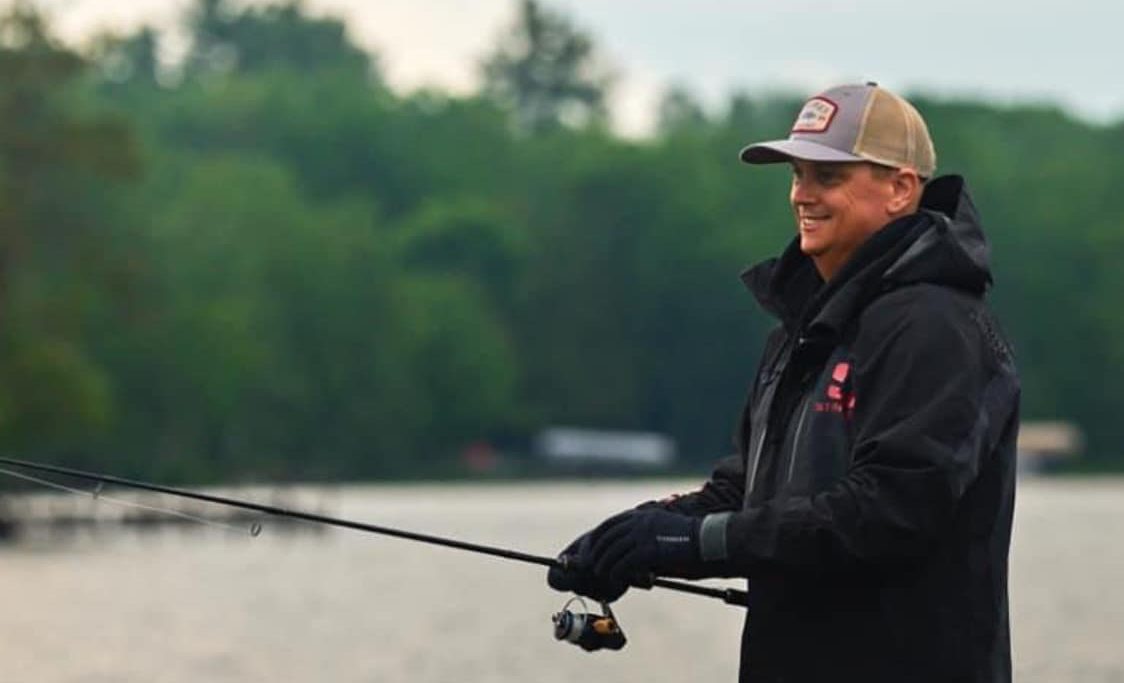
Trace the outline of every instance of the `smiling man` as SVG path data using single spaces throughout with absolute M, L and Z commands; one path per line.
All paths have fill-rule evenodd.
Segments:
M 801 251 L 811 258 L 824 280 L 830 279 L 851 256 L 858 247 L 890 220 L 912 213 L 918 208 L 921 194 L 921 181 L 915 169 L 894 169 L 866 163 L 820 162 L 793 159 L 791 202 L 796 214 Z
M 750 164 L 787 163 L 793 169 L 790 199 L 798 235 L 783 253 L 748 270 L 742 280 L 779 323 L 769 337 L 737 433 L 737 452 L 720 462 L 699 491 L 641 505 L 608 519 L 567 547 L 567 570 L 550 570 L 550 585 L 609 602 L 652 575 L 692 578 L 741 576 L 749 581 L 749 610 L 742 641 L 741 681 L 789 683 L 820 681 L 1005 683 L 1011 679 L 1007 591 L 1007 565 L 1014 500 L 1019 385 L 1009 349 L 984 301 L 991 282 L 986 241 L 962 177 L 934 177 L 936 157 L 926 124 L 910 102 L 870 82 L 833 88 L 806 101 L 787 139 L 749 145 L 741 155 Z

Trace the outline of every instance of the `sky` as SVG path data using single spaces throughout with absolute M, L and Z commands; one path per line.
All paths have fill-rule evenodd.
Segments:
M 710 108 L 719 108 L 733 90 L 812 93 L 836 83 L 873 80 L 899 92 L 982 99 L 1004 103 L 1055 102 L 1082 119 L 1098 122 L 1124 121 L 1124 42 L 1119 35 L 1124 19 L 1124 4 L 1105 0 L 945 0 L 925 2 L 877 0 L 542 0 L 544 5 L 561 11 L 591 36 L 618 77 L 612 102 L 615 124 L 622 133 L 641 135 L 652 127 L 660 95 L 672 83 L 685 87 Z M 517 0 L 303 0 L 310 13 L 345 17 L 354 40 L 378 53 L 387 81 L 403 91 L 431 85 L 462 94 L 476 88 L 479 62 L 513 21 Z M 145 24 L 171 28 L 191 4 L 191 0 L 35 0 L 53 18 L 52 24 L 65 40 L 78 44 L 102 30 L 126 31 Z

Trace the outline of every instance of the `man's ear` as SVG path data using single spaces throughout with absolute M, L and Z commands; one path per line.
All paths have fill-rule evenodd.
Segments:
M 922 182 L 916 171 L 910 168 L 900 168 L 890 177 L 891 193 L 887 207 L 888 213 L 894 216 L 904 215 L 915 212 L 919 204 L 922 188 Z

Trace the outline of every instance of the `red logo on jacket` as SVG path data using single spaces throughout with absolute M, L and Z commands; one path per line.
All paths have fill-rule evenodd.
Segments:
M 846 385 L 850 370 L 850 364 L 846 362 L 841 362 L 834 365 L 826 390 L 826 400 L 817 401 L 814 405 L 814 410 L 823 413 L 833 413 L 840 414 L 849 419 L 852 415 L 855 405 L 855 397 L 853 393 Z

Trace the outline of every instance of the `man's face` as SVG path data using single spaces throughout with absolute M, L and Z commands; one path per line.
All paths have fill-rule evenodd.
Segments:
M 813 260 L 817 269 L 825 279 L 830 279 L 861 244 L 895 217 L 891 206 L 894 196 L 893 169 L 880 170 L 868 163 L 830 163 L 792 160 L 793 175 L 790 196 L 796 219 L 801 250 Z

